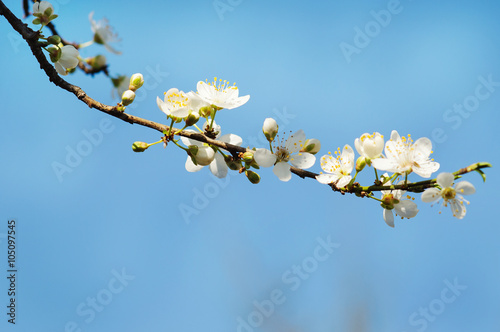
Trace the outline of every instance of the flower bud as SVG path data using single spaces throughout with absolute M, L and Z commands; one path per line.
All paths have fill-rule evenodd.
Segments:
M 254 162 L 254 159 L 253 152 L 250 152 L 248 151 L 244 153 L 241 156 L 242 160 L 247 163 L 252 163 L 253 160 Z
M 134 92 L 131 90 L 126 90 L 122 95 L 122 99 L 121 103 L 125 106 L 127 106 L 131 104 L 134 101 L 135 97 L 135 92 Z
M 205 166 L 209 165 L 214 159 L 215 157 L 215 152 L 212 148 L 207 146 L 199 147 L 194 145 L 190 145 L 188 148 L 189 154 L 196 165 Z
M 204 106 L 199 109 L 199 112 L 200 116 L 205 117 L 203 118 L 208 118 L 210 115 L 212 111 L 212 107 L 210 106 Z
M 106 58 L 104 55 L 97 55 L 97 56 L 89 58 L 86 58 L 85 61 L 87 63 L 94 69 L 100 69 L 106 66 L 107 59 Z
M 358 172 L 362 171 L 366 164 L 366 158 L 362 156 L 359 156 L 356 162 L 355 170 Z
M 142 152 L 146 150 L 149 147 L 147 143 L 138 141 L 137 141 L 132 144 L 132 148 L 134 152 Z
M 187 126 L 191 126 L 197 123 L 200 117 L 200 115 L 196 112 L 190 112 L 188 116 L 186 117 L 185 121 Z
M 370 159 L 378 158 L 381 155 L 384 148 L 384 140 L 382 135 L 378 132 L 374 132 L 373 134 L 364 133 L 361 137 L 355 140 L 355 147 L 359 154 Z
M 47 42 L 54 45 L 59 45 L 57 44 L 61 43 L 61 38 L 57 35 L 53 35 L 47 38 Z
M 249 180 L 252 184 L 258 184 L 260 182 L 260 178 L 259 174 L 256 173 L 252 171 L 248 170 L 244 172 L 246 173 L 245 174 Z
M 61 58 L 62 52 L 60 48 L 56 46 L 49 46 L 47 49 L 49 53 L 51 61 L 54 63 L 55 63 Z
M 42 27 L 43 26 L 47 25 L 50 21 L 58 17 L 58 15 L 53 14 L 54 12 L 53 6 L 47 1 L 42 1 L 38 2 L 33 3 L 33 16 L 36 17 L 33 21 L 33 24 L 42 24 Z
M 385 209 L 391 210 L 394 209 L 394 204 L 396 204 L 400 202 L 396 199 L 393 198 L 395 197 L 391 194 L 387 194 L 382 197 L 382 201 L 381 206 Z
M 188 154 L 191 156 L 196 156 L 196 153 L 197 155 L 199 149 L 198 146 L 194 145 L 190 145 L 189 147 L 188 145 Z
M 224 157 L 225 162 L 229 169 L 233 170 L 237 170 L 241 169 L 242 165 L 241 160 L 237 159 L 236 161 L 232 156 L 228 155 Z
M 144 79 L 142 74 L 138 73 L 131 75 L 129 89 L 133 91 L 135 91 L 141 87 L 144 83 Z
M 313 155 L 319 152 L 321 148 L 321 144 L 319 140 L 317 139 L 307 139 L 303 145 L 303 147 L 300 152 L 307 152 L 313 154 Z
M 277 134 L 278 130 L 278 125 L 276 121 L 272 118 L 266 118 L 263 125 L 262 129 L 264 134 L 266 138 L 269 142 L 272 142 Z

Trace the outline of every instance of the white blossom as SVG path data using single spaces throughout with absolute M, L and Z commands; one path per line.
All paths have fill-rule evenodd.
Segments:
M 453 216 L 461 220 L 466 214 L 466 208 L 464 202 L 469 205 L 469 202 L 461 195 L 470 195 L 475 193 L 475 188 L 469 181 L 462 181 L 457 183 L 453 189 L 454 179 L 454 175 L 451 173 L 440 173 L 437 178 L 436 181 L 441 188 L 428 188 L 423 192 L 421 197 L 422 201 L 427 203 L 438 202 L 443 198 L 443 206 L 450 206 Z
M 273 172 L 280 180 L 285 182 L 291 180 L 291 166 L 287 163 L 289 162 L 294 166 L 303 169 L 311 168 L 314 164 L 316 159 L 313 154 L 306 152 L 300 152 L 305 141 L 305 134 L 303 130 L 299 130 L 274 149 L 274 153 L 267 149 L 261 148 L 257 149 L 254 154 L 254 158 L 258 165 L 264 167 L 270 167 L 274 165 Z
M 220 108 L 224 108 L 231 109 L 238 107 L 244 104 L 249 100 L 250 96 L 248 95 L 239 97 L 239 92 L 238 88 L 235 84 L 231 85 L 226 80 L 222 81 L 221 79 L 214 78 L 214 82 L 205 82 L 199 81 L 197 85 L 197 91 L 199 95 L 203 100 L 211 105 L 214 105 Z
M 424 137 L 419 139 L 414 143 L 410 136 L 401 138 L 397 131 L 393 130 L 391 134 L 391 139 L 385 143 L 385 154 L 386 158 L 378 158 L 371 160 L 372 164 L 376 169 L 403 174 L 408 174 L 412 171 L 424 178 L 429 178 L 431 174 L 439 169 L 439 163 L 435 162 L 431 159 L 428 158 L 432 152 L 432 143 L 428 138 Z
M 351 173 L 355 164 L 354 159 L 355 155 L 351 146 L 345 145 L 342 150 L 335 151 L 335 158 L 330 154 L 322 156 L 320 164 L 324 172 L 316 177 L 319 183 L 326 184 L 334 183 L 337 188 L 345 187 L 352 179 Z

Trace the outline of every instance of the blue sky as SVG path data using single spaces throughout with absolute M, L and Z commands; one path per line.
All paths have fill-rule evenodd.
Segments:
M 64 1 L 56 2 L 56 26 L 64 38 L 83 43 L 92 37 L 87 15 L 95 10 L 94 19 L 108 18 L 121 38 L 122 56 L 113 55 L 98 45 L 80 51 L 84 57 L 102 53 L 108 58 L 112 75 L 143 72 L 147 84 L 128 113 L 166 124 L 165 115 L 157 108 L 155 99 L 173 86 L 185 91 L 195 90 L 197 81 L 219 77 L 237 83 L 241 94 L 251 94 L 250 102 L 239 108 L 217 113 L 222 132 L 241 135 L 245 146 L 262 139 L 261 127 L 265 117 L 275 117 L 283 131 L 303 129 L 308 137 L 322 140 L 322 154 L 354 142 L 362 133 L 378 131 L 388 137 L 393 129 L 416 138 L 427 136 L 433 141 L 434 159 L 441 164 L 440 171 L 453 171 L 482 160 L 493 164 L 485 184 L 476 173 L 465 177 L 477 187 L 464 220 L 454 219 L 448 210 L 419 203 L 420 213 L 412 220 L 397 220 L 394 230 L 383 223 L 382 208 L 374 201 L 336 194 L 315 181 L 296 178 L 287 183 L 280 182 L 269 169 L 262 169 L 260 185 L 253 185 L 236 173 L 223 180 L 214 179 L 206 169 L 193 174 L 184 171 L 185 153 L 173 146 L 151 148 L 143 154 L 132 153 L 130 146 L 136 140 L 152 142 L 161 138 L 157 132 L 122 122 L 90 108 L 50 83 L 25 45 L 0 17 L 2 122 L 3 160 L 0 166 L 0 242 L 2 273 L 6 273 L 6 242 L 7 220 L 14 217 L 18 226 L 18 314 L 15 328 L 6 322 L 7 280 L 0 282 L 1 331 L 277 331 L 498 331 L 500 252 L 495 189 L 499 184 L 496 168 L 500 160 L 495 146 L 500 96 L 500 36 L 499 3 L 492 1 L 343 1 L 306 3 L 302 1 L 144 1 L 138 4 Z M 113 105 L 110 82 L 100 74 L 93 78 L 77 73 L 66 80 L 83 88 L 92 98 Z M 53 168 L 54 162 L 67 163 L 68 154 L 80 147 L 89 151 L 59 178 Z M 471 111 L 455 111 L 473 100 L 478 88 L 487 93 Z M 21 2 L 9 1 L 10 10 L 22 17 Z M 181 212 L 183 206 L 192 206 L 198 213 L 186 218 Z M 366 184 L 372 176 L 370 169 L 360 176 Z M 311 171 L 321 171 L 317 162 Z

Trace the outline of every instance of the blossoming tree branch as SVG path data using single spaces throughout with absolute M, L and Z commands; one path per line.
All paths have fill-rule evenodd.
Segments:
M 259 184 L 261 168 L 272 168 L 274 174 L 282 181 L 290 181 L 293 173 L 302 178 L 310 178 L 342 194 L 353 194 L 359 197 L 377 201 L 383 209 L 383 218 L 389 226 L 394 227 L 395 216 L 402 218 L 414 218 L 419 211 L 412 195 L 419 194 L 422 202 L 429 203 L 439 203 L 450 207 L 452 215 L 461 220 L 465 215 L 468 202 L 463 196 L 475 193 L 475 187 L 468 181 L 455 181 L 463 175 L 474 171 L 479 173 L 485 182 L 484 168 L 491 167 L 490 163 L 480 162 L 453 172 L 441 172 L 433 180 L 431 175 L 439 170 L 440 164 L 429 157 L 433 154 L 431 141 L 425 137 L 413 140 L 410 135 L 402 136 L 394 129 L 388 138 L 377 132 L 363 134 L 354 140 L 354 147 L 358 154 L 357 159 L 353 148 L 348 144 L 321 157 L 319 163 L 322 170 L 319 174 L 305 170 L 314 166 L 321 147 L 320 140 L 307 137 L 302 129 L 292 134 L 280 136 L 277 122 L 271 118 L 264 119 L 262 130 L 270 146 L 262 147 L 242 147 L 242 137 L 229 133 L 224 134 L 215 119 L 225 109 L 236 109 L 249 101 L 250 95 L 240 96 L 238 87 L 225 80 L 215 78 L 210 81 L 199 81 L 196 85 L 196 91 L 183 92 L 173 87 L 156 99 L 158 108 L 166 115 L 167 124 L 156 123 L 127 113 L 127 106 L 133 103 L 136 91 L 144 84 L 143 76 L 139 73 L 130 76 L 109 77 L 106 56 L 100 55 L 84 59 L 80 57 L 79 49 L 93 45 L 102 45 L 110 52 L 121 54 L 112 45 L 118 38 L 106 20 L 95 21 L 91 12 L 89 18 L 93 35 L 90 41 L 80 44 L 70 42 L 58 35 L 53 22 L 58 17 L 48 1 L 34 2 L 32 7 L 33 23 L 38 29 L 31 29 L 12 13 L 0 0 L 0 13 L 23 38 L 49 78 L 55 85 L 72 93 L 79 99 L 91 107 L 127 122 L 148 127 L 163 133 L 160 141 L 149 143 L 137 141 L 132 144 L 133 151 L 142 152 L 156 144 L 175 146 L 185 151 L 186 155 L 185 167 L 188 172 L 196 172 L 206 167 L 217 177 L 224 178 L 230 170 L 245 175 L 252 184 Z M 103 73 L 110 78 L 120 100 L 115 106 L 105 105 L 91 98 L 80 88 L 60 78 L 76 71 L 76 67 L 86 74 Z M 364 171 L 374 176 L 368 185 L 361 185 L 357 180 L 359 174 Z M 26 17 L 30 14 L 28 1 L 24 0 L 24 10 Z M 42 32 L 46 26 L 52 35 L 47 36 Z M 415 175 L 426 180 L 413 181 Z

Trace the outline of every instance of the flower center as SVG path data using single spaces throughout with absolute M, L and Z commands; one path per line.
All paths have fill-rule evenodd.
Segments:
M 441 196 L 446 200 L 450 200 L 455 198 L 456 194 L 455 189 L 450 187 L 446 187 L 448 188 L 444 188 L 441 192 Z
M 167 101 L 171 106 L 175 108 L 179 108 L 187 106 L 188 100 L 188 98 L 181 92 L 171 92 L 167 97 Z
M 235 82 L 232 86 L 231 86 L 229 82 L 227 80 L 217 79 L 217 77 L 214 77 L 214 81 L 212 82 L 208 82 L 206 81 L 207 84 L 214 87 L 215 89 L 216 90 L 220 92 L 227 92 L 227 89 L 238 89 Z
M 277 158 L 277 162 L 284 161 L 284 162 L 288 162 L 289 160 L 290 154 L 288 150 L 284 147 L 280 147 L 276 150 L 275 154 Z

